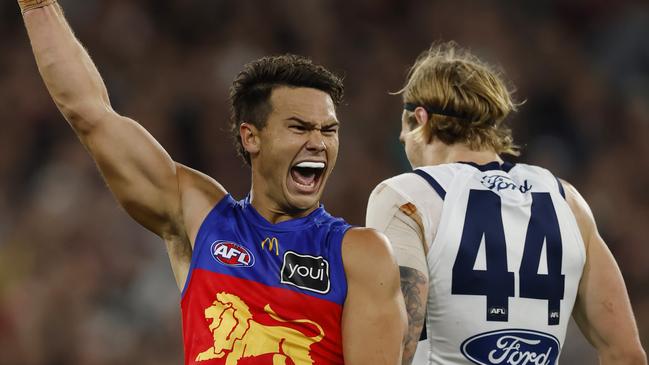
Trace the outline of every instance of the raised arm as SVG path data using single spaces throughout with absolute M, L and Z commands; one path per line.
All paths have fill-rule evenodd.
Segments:
M 66 21 L 59 5 L 54 0 L 19 0 L 28 34 L 39 71 L 51 96 L 59 109 L 96 162 L 106 182 L 120 203 L 131 216 L 144 226 L 158 235 L 169 239 L 187 236 L 183 222 L 182 200 L 183 184 L 191 185 L 197 180 L 203 180 L 210 184 L 209 179 L 175 163 L 166 152 L 146 130 L 133 120 L 119 115 L 112 108 L 104 82 L 88 54 L 76 38 Z M 224 193 L 219 186 L 217 195 Z M 182 174 L 188 177 L 183 179 Z
M 586 248 L 586 262 L 580 284 L 573 315 L 582 332 L 597 351 L 602 365 L 647 365 L 647 359 L 641 345 L 632 309 L 623 278 L 614 258 L 598 232 L 594 218 L 587 203 L 571 184 L 563 182 L 565 188 L 567 200 L 577 220 Z
M 346 365 L 396 365 L 401 363 L 402 343 L 407 323 L 402 296 L 399 287 L 399 275 L 397 265 L 393 258 L 386 238 L 372 229 L 356 228 L 347 232 L 343 242 L 343 259 L 348 285 L 348 291 L 343 310 L 342 327 L 344 359 Z

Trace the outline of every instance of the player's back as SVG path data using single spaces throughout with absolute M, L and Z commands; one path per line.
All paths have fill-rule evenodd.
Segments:
M 556 364 L 566 333 L 585 259 L 585 250 L 575 218 L 566 202 L 561 184 L 549 171 L 535 166 L 491 163 L 486 165 L 457 163 L 421 168 L 412 173 L 400 175 L 384 182 L 415 205 L 421 216 L 428 253 L 429 291 L 427 310 L 427 335 L 430 343 L 429 364 Z

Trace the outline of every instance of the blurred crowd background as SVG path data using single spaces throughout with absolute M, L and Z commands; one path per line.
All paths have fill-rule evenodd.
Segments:
M 365 207 L 370 190 L 383 179 L 410 169 L 398 139 L 401 99 L 388 93 L 399 89 L 414 58 L 435 40 L 454 40 L 490 62 L 502 66 L 524 104 L 509 120 L 524 154 L 517 161 L 541 164 L 575 185 L 591 204 L 602 234 L 617 259 L 626 280 L 644 344 L 649 343 L 649 85 L 649 4 L 644 0 L 549 0 L 545 1 L 395 0 L 279 0 L 267 1 L 61 0 L 71 25 L 96 62 L 107 84 L 115 110 L 141 122 L 178 161 L 212 175 L 239 199 L 249 190 L 249 171 L 236 155 L 227 131 L 229 83 L 245 63 L 263 55 L 291 52 L 306 55 L 345 77 L 346 103 L 337 110 L 342 123 L 339 161 L 323 200 L 328 210 L 360 226 L 364 221 Z M 131 221 L 117 205 L 98 174 L 93 163 L 53 105 L 37 72 L 17 5 L 12 1 L 0 2 L 0 365 L 60 365 L 181 364 L 182 356 L 179 297 L 161 240 Z M 577 331 L 571 329 L 562 361 L 567 364 L 593 364 L 592 351 Z

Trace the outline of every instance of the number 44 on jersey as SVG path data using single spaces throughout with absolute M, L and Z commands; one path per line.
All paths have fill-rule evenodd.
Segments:
M 490 191 L 480 190 L 470 190 L 466 216 L 459 251 L 452 270 L 452 295 L 482 295 L 487 297 L 486 321 L 508 321 L 508 299 L 515 296 L 515 274 L 508 271 L 507 258 L 507 251 L 501 211 L 501 200 L 499 196 Z M 562 242 L 557 216 L 549 193 L 532 193 L 532 201 L 530 218 L 527 230 L 519 273 L 519 292 L 521 298 L 548 300 L 548 325 L 558 325 L 560 321 L 560 301 L 564 298 L 565 276 L 561 274 L 562 262 Z M 483 236 L 486 256 L 486 270 L 478 270 L 474 269 Z M 547 274 L 539 274 L 539 267 L 544 241 L 546 246 Z

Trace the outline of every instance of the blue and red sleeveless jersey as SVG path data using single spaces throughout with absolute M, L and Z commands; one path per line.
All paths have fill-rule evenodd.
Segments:
M 350 226 L 341 219 L 332 217 L 321 207 L 305 217 L 274 224 L 269 223 L 253 208 L 248 199 L 237 202 L 227 194 L 212 210 L 201 225 L 196 239 L 189 273 L 181 300 L 185 354 L 185 364 L 207 365 L 324 364 L 343 364 L 341 332 L 342 307 L 346 298 L 347 284 L 342 260 L 341 247 L 343 237 Z

